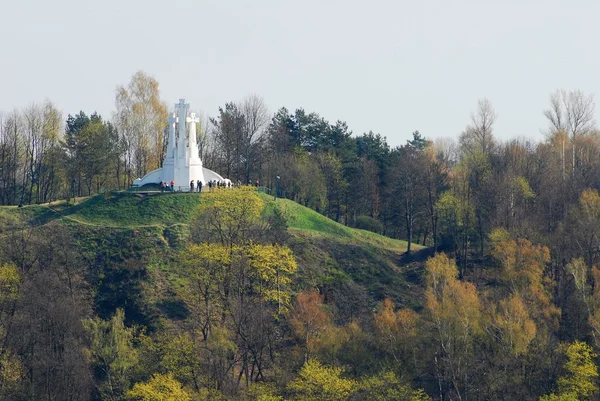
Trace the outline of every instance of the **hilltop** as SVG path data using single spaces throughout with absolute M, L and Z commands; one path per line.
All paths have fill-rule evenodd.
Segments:
M 100 315 L 108 316 L 117 307 L 123 307 L 130 320 L 147 323 L 164 314 L 176 319 L 180 312 L 169 295 L 169 282 L 174 280 L 168 273 L 168 261 L 185 245 L 195 210 L 202 201 L 202 195 L 191 193 L 146 194 L 125 192 L 115 192 L 79 200 L 75 206 L 63 201 L 45 205 L 34 205 L 21 208 L 8 207 L 0 208 L 0 217 L 12 218 L 38 230 L 66 229 L 78 239 L 74 246 L 83 257 L 89 267 L 88 279 L 96 289 L 96 307 Z M 343 319 L 358 318 L 361 313 L 386 297 L 393 299 L 396 303 L 418 309 L 422 302 L 419 265 L 401 263 L 402 254 L 406 251 L 407 242 L 393 239 L 371 232 L 347 227 L 288 199 L 273 200 L 269 195 L 261 194 L 266 206 L 262 214 L 266 220 L 277 208 L 287 221 L 289 237 L 287 243 L 293 250 L 300 266 L 294 283 L 298 288 L 308 286 L 321 288 L 327 295 L 332 305 Z M 423 248 L 413 244 L 416 250 Z

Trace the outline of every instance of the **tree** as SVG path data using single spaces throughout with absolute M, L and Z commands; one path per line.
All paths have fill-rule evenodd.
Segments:
M 297 295 L 294 307 L 291 312 L 290 321 L 295 330 L 296 335 L 303 340 L 305 348 L 304 358 L 306 363 L 310 358 L 316 343 L 322 334 L 325 328 L 331 323 L 330 318 L 324 308 L 323 301 L 323 297 L 315 290 L 308 292 L 302 292 Z
M 437 158 L 433 147 L 431 144 L 425 148 L 424 160 L 424 167 L 423 182 L 425 194 L 425 206 L 430 222 L 430 226 L 433 242 L 433 252 L 437 252 L 439 240 L 439 211 L 437 204 L 443 193 L 449 189 L 448 174 L 447 168 L 445 164 Z
M 117 309 L 116 313 L 108 322 L 98 318 L 85 320 L 84 325 L 88 333 L 90 345 L 87 351 L 97 375 L 97 387 L 103 399 L 111 401 L 121 400 L 130 387 L 133 371 L 137 363 L 137 352 L 132 345 L 135 337 L 135 330 L 124 326 L 124 313 L 121 309 Z
M 596 356 L 591 347 L 583 342 L 576 341 L 567 347 L 565 354 L 566 354 L 567 360 L 563 366 L 566 374 L 558 379 L 558 393 L 541 397 L 539 401 L 558 401 L 587 400 L 591 399 L 591 396 L 598 392 L 598 387 L 597 383 L 598 373 L 597 367 L 593 360 Z
M 467 385 L 470 381 L 470 376 L 473 372 L 473 346 L 476 337 L 482 333 L 482 307 L 475 287 L 472 283 L 462 282 L 457 279 L 458 271 L 455 262 L 445 255 L 440 253 L 429 259 L 426 263 L 426 310 L 435 330 L 434 338 L 439 347 L 436 353 L 436 368 L 440 373 L 440 386 L 448 384 L 452 387 L 445 390 L 449 393 L 454 393 L 458 399 L 466 398 L 468 393 Z
M 600 196 L 597 190 L 593 189 L 586 189 L 581 193 L 577 207 L 573 214 L 575 225 L 574 233 L 573 237 L 579 249 L 585 256 L 586 261 L 589 266 L 594 265 L 599 261 L 600 243 Z
M 142 71 L 138 71 L 132 77 L 127 87 L 118 85 L 116 96 L 116 112 L 115 119 L 117 127 L 126 145 L 126 165 L 129 185 L 132 181 L 132 176 L 141 177 L 148 172 L 161 166 L 164 159 L 164 135 L 167 124 L 167 106 L 160 98 L 159 84 L 157 80 Z
M 549 120 L 549 127 L 548 132 L 549 136 L 555 135 L 556 133 L 563 132 L 570 136 L 572 148 L 572 172 L 575 173 L 576 165 L 576 158 L 575 141 L 580 137 L 588 134 L 595 129 L 594 109 L 595 105 L 593 95 L 585 95 L 581 90 L 567 92 L 565 89 L 554 92 L 550 97 L 550 108 L 544 110 L 544 116 Z M 562 159 L 564 163 L 564 141 L 563 144 Z
M 425 162 L 424 145 L 418 131 L 415 131 L 413 141 L 393 152 L 391 174 L 391 195 L 394 200 L 392 208 L 397 209 L 405 228 L 407 243 L 407 254 L 411 253 L 411 245 L 414 240 L 413 233 L 419 218 L 425 211 L 424 205 L 425 205 L 426 194 L 424 184 L 424 173 L 423 166 Z
M 263 99 L 255 94 L 244 98 L 240 107 L 244 116 L 243 135 L 242 152 L 244 163 L 244 178 L 243 182 L 247 183 L 251 182 L 250 178 L 251 166 L 259 159 L 254 154 L 255 145 L 260 139 L 268 122 L 268 112 Z
M 498 243 L 491 251 L 492 256 L 500 262 L 501 268 L 500 280 L 509 288 L 512 293 L 520 295 L 526 303 L 530 314 L 538 324 L 553 329 L 558 327 L 558 319 L 561 311 L 551 302 L 551 294 L 544 279 L 544 271 L 550 260 L 550 253 L 547 247 L 539 245 L 533 245 L 529 240 L 523 239 L 511 240 L 509 239 Z
M 500 301 L 498 312 L 494 318 L 494 322 L 500 333 L 499 335 L 506 350 L 513 355 L 519 355 L 524 354 L 527 350 L 529 345 L 534 339 L 536 335 L 536 325 L 530 318 L 529 314 L 521 297 L 517 294 L 513 293 L 509 298 Z
M 378 334 L 377 340 L 385 351 L 392 355 L 396 363 L 402 362 L 405 367 L 412 357 L 416 357 L 417 323 L 419 317 L 417 313 L 409 309 L 401 309 L 395 312 L 393 302 L 389 299 L 385 299 L 383 303 L 379 305 L 379 311 L 374 315 L 376 333 Z
M 466 131 L 460 136 L 461 147 L 463 151 L 470 152 L 477 150 L 486 155 L 490 153 L 494 145 L 493 128 L 497 115 L 490 101 L 486 98 L 478 100 L 477 110 L 471 114 L 471 124 L 467 126 Z
M 131 390 L 128 391 L 126 396 L 127 400 L 136 401 L 190 401 L 191 399 L 190 395 L 182 388 L 181 384 L 170 375 L 158 374 L 154 374 L 150 380 L 146 383 L 136 383 Z
M 234 103 L 226 103 L 225 108 L 219 108 L 219 117 L 211 119 L 216 146 L 222 168 L 227 178 L 231 178 L 241 180 L 245 174 L 242 164 L 242 158 L 245 153 L 244 147 L 248 140 L 248 146 L 247 151 L 250 152 L 250 146 L 252 138 L 255 133 L 251 134 L 245 130 L 252 126 L 252 122 L 246 122 L 246 117 L 240 107 Z M 244 183 L 249 184 L 248 180 Z
M 357 391 L 350 399 L 353 401 L 385 401 L 389 400 L 404 401 L 428 401 L 432 399 L 421 389 L 415 390 L 410 385 L 403 383 L 394 372 L 389 371 L 387 372 L 382 372 L 377 375 L 365 378 L 359 382 Z
M 8 396 L 13 391 L 18 389 L 23 374 L 22 365 L 15 353 L 9 347 L 11 337 L 16 305 L 19 296 L 21 281 L 21 277 L 15 265 L 9 264 L 2 264 L 0 267 L 0 394 L 4 397 Z
M 307 360 L 299 373 L 298 377 L 288 384 L 288 390 L 292 395 L 292 400 L 315 401 L 343 401 L 347 400 L 356 388 L 356 383 L 354 380 L 342 378 L 341 375 L 343 371 L 341 368 L 327 367 L 314 360 Z
M 217 242 L 231 249 L 235 245 L 242 245 L 247 244 L 252 240 L 259 230 L 258 225 L 260 214 L 264 208 L 264 201 L 257 194 L 255 189 L 250 186 L 233 191 L 213 191 L 203 195 L 203 201 L 198 208 L 198 216 L 193 227 L 197 242 L 207 240 L 211 242 Z

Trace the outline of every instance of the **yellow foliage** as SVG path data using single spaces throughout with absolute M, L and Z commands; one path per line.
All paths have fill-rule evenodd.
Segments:
M 511 236 L 509 232 L 505 229 L 503 228 L 497 228 L 493 229 L 489 236 L 491 243 L 492 247 L 496 247 L 499 244 L 503 242 L 509 241 L 511 240 Z
M 13 302 L 17 299 L 19 290 L 19 286 L 21 277 L 15 265 L 11 264 L 4 264 L 0 266 L 0 308 L 3 308 L 5 304 L 8 304 Z M 5 311 L 1 310 L 0 309 L 0 313 Z
M 541 401 L 579 401 L 592 399 L 590 397 L 598 392 L 597 380 L 599 375 L 597 368 L 593 360 L 597 356 L 593 351 L 591 347 L 584 342 L 576 341 L 567 347 L 566 352 L 567 360 L 564 366 L 567 375 L 558 378 L 558 393 L 547 395 L 540 398 Z
M 587 399 L 598 391 L 597 381 L 598 375 L 598 370 L 593 360 L 596 356 L 591 347 L 583 342 L 576 341 L 568 347 L 566 351 L 567 361 L 564 366 L 568 374 L 558 379 L 558 383 L 559 393 L 575 393 L 579 399 Z
M 580 210 L 583 216 L 585 216 L 588 221 L 593 221 L 597 222 L 600 218 L 600 196 L 597 190 L 593 189 L 585 189 L 580 196 L 579 201 Z
M 428 401 L 432 399 L 421 389 L 415 390 L 408 385 L 401 382 L 394 372 L 384 372 L 375 376 L 369 377 L 362 380 L 359 385 L 358 393 L 364 397 L 359 399 L 366 399 L 370 401 L 385 401 L 389 400 L 402 401 Z
M 337 354 L 341 349 L 350 339 L 350 335 L 346 328 L 337 326 L 330 324 L 325 326 L 321 334 L 314 342 L 315 353 L 320 356 L 319 359 L 326 362 L 335 360 Z
M 308 359 L 318 340 L 323 333 L 324 329 L 330 324 L 330 319 L 324 308 L 322 296 L 315 290 L 308 292 L 302 292 L 297 295 L 295 304 L 290 314 L 290 321 L 295 331 L 296 335 L 304 341 L 306 349 L 305 359 Z
M 279 312 L 283 312 L 290 306 L 291 296 L 290 292 L 285 290 L 291 282 L 291 278 L 297 269 L 297 264 L 292 252 L 288 247 L 279 245 L 264 245 L 254 244 L 249 246 L 246 251 L 248 255 L 249 264 L 253 272 L 258 278 L 258 285 L 255 289 L 262 297 L 266 301 L 277 303 Z
M 283 401 L 283 397 L 278 395 L 277 394 L 277 387 L 272 383 L 253 383 L 248 390 L 247 395 L 249 401 Z
M 390 352 L 402 341 L 406 342 L 417 337 L 417 324 L 419 315 L 411 309 L 401 309 L 395 312 L 393 302 L 386 298 L 383 303 L 379 305 L 379 310 L 375 315 L 374 319 L 378 337 L 391 347 Z
M 293 400 L 312 401 L 343 401 L 347 400 L 357 387 L 356 381 L 340 377 L 343 372 L 341 368 L 323 366 L 318 361 L 312 360 L 308 360 L 301 369 L 298 377 L 288 384 L 288 390 L 294 395 Z
M 242 187 L 235 190 L 216 190 L 203 194 L 203 201 L 198 208 L 199 215 L 209 229 L 213 230 L 221 244 L 230 247 L 234 245 L 242 245 L 249 241 L 248 234 L 253 225 L 257 223 L 261 213 L 264 208 L 264 201 L 259 197 L 254 188 L 250 187 Z
M 531 316 L 535 318 L 538 325 L 543 322 L 553 328 L 558 327 L 558 320 L 561 311 L 553 304 L 547 287 L 548 283 L 544 279 L 544 271 L 550 260 L 550 251 L 546 246 L 534 245 L 528 240 L 524 239 L 499 242 L 491 251 L 492 256 L 501 263 L 501 274 L 500 279 L 515 293 L 519 294 L 527 307 Z
M 520 355 L 526 352 L 529 345 L 536 335 L 536 324 L 529 318 L 529 314 L 522 300 L 518 294 L 514 294 L 509 298 L 501 301 L 499 307 L 499 311 L 496 317 L 496 324 L 502 332 L 502 339 L 509 348 L 511 353 L 515 355 Z
M 438 328 L 446 336 L 467 336 L 481 332 L 481 306 L 475 286 L 471 283 L 462 282 L 457 279 L 458 271 L 454 260 L 449 259 L 445 254 L 438 254 L 427 261 L 426 266 L 427 287 L 426 292 L 426 306 Z
M 126 396 L 128 400 L 135 401 L 191 401 L 190 395 L 182 388 L 181 384 L 170 375 L 156 374 L 146 383 L 136 383 L 132 389 L 128 391 Z

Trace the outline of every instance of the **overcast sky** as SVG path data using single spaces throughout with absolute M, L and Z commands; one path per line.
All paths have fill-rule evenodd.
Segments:
M 580 89 L 587 93 L 600 94 L 600 1 L 503 0 L 385 1 L 281 0 L 265 1 L 121 0 L 89 1 L 85 0 L 0 0 L 0 110 L 7 111 L 49 98 L 65 113 L 97 111 L 109 118 L 114 110 L 115 86 L 127 83 L 134 72 L 142 70 L 159 80 L 162 98 L 171 106 L 184 96 L 193 108 L 215 116 L 218 107 L 252 93 L 262 96 L 272 113 L 282 106 L 316 112 L 331 122 L 344 119 L 356 135 L 371 130 L 387 137 L 390 145 L 401 145 L 417 130 L 429 138 L 459 136 L 479 98 L 488 97 L 498 113 L 495 135 L 504 139 L 520 136 L 541 139 L 540 129 L 547 125 L 542 114 L 551 92 L 559 88 Z

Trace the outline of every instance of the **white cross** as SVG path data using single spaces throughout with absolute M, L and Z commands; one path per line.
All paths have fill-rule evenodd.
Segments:
M 196 117 L 196 114 L 192 112 L 189 117 L 186 118 L 186 122 L 191 123 L 199 123 L 200 119 Z

